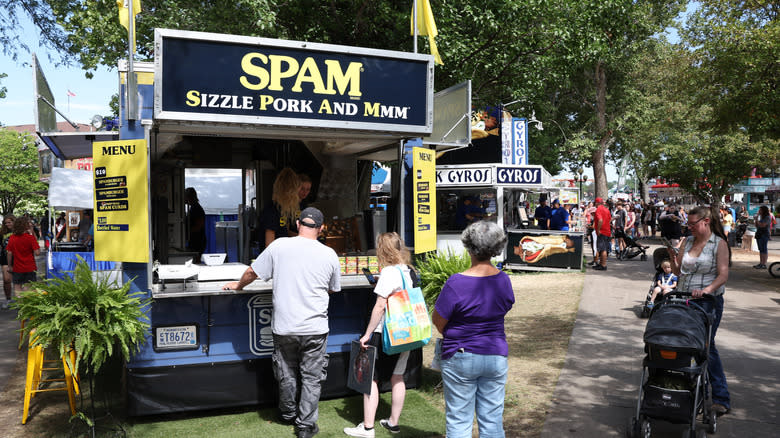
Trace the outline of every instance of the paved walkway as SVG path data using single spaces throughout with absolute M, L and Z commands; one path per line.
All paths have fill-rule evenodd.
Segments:
M 642 338 L 646 321 L 636 316 L 653 279 L 652 256 L 648 260 L 608 261 L 608 271 L 591 271 L 587 273 L 576 322 L 564 366 L 554 394 L 553 405 L 547 417 L 542 437 L 574 437 L 599 438 L 625 435 L 628 420 L 635 412 L 642 364 L 643 348 Z M 766 270 L 757 271 L 751 267 L 758 259 L 757 253 L 750 261 L 734 262 L 727 285 L 725 309 L 716 340 L 726 373 L 732 400 L 732 412 L 719 420 L 716 437 L 750 438 L 777 437 L 780 430 L 780 344 L 777 338 L 780 325 L 780 280 L 772 278 Z M 673 438 L 686 436 L 683 432 L 684 427 L 661 422 L 652 422 L 653 437 Z M 770 262 L 780 260 L 780 239 L 775 237 L 770 248 Z M 648 250 L 649 256 L 656 246 Z

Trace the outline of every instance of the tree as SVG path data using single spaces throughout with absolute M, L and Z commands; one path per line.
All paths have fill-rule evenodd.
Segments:
M 557 90 L 553 89 L 548 91 L 554 112 L 552 116 L 572 133 L 564 159 L 576 165 L 588 160 L 593 167 L 596 196 L 607 197 L 607 184 L 605 166 L 608 151 L 616 145 L 620 146 L 619 133 L 626 127 L 626 111 L 630 104 L 631 84 L 628 75 L 636 61 L 636 57 L 645 42 L 670 24 L 680 11 L 685 2 L 681 0 L 661 0 L 639 1 L 615 0 L 561 1 L 569 21 L 567 33 L 563 34 L 555 56 L 559 63 L 569 65 L 569 73 Z M 623 156 L 618 147 L 617 157 Z
M 731 186 L 746 175 L 755 161 L 755 150 L 746 133 L 719 134 L 709 131 L 694 128 L 681 130 L 666 141 L 660 158 L 653 167 L 657 175 L 666 177 L 667 181 L 678 183 L 683 190 L 691 194 L 701 202 L 708 204 L 718 204 L 723 197 L 728 194 Z M 709 118 L 712 110 L 706 107 L 699 107 L 693 117 Z
M 45 189 L 45 185 L 39 181 L 38 158 L 37 149 L 33 137 L 27 133 L 20 133 L 0 127 L 0 156 L 4 157 L 0 163 L 0 212 L 4 216 L 13 212 L 20 201 L 37 197 Z
M 14 61 L 18 60 L 19 55 L 30 52 L 30 48 L 26 45 L 20 37 L 21 26 L 19 20 L 19 13 L 27 14 L 39 31 L 39 41 L 42 46 L 50 48 L 63 57 L 59 62 L 67 62 L 67 54 L 69 48 L 67 36 L 62 27 L 58 25 L 56 19 L 46 1 L 36 0 L 0 0 L 0 8 L 3 12 L 0 16 L 0 46 L 3 54 L 11 57 Z
M 659 176 L 671 183 L 678 183 L 682 189 L 691 194 L 703 203 L 717 203 L 729 192 L 730 186 L 743 178 L 765 155 L 761 142 L 751 141 L 745 131 L 721 132 L 712 128 L 713 109 L 709 106 L 696 104 L 691 94 L 696 91 L 689 85 L 697 73 L 692 69 L 694 54 L 682 47 L 675 47 L 662 39 L 648 42 L 637 60 L 639 68 L 634 68 L 629 76 L 632 87 L 631 103 L 626 114 L 626 128 L 620 133 L 620 142 L 632 146 L 628 149 L 636 174 L 646 179 L 650 176 Z
M 740 130 L 747 133 L 753 141 L 774 140 L 775 148 L 780 137 L 780 94 L 777 86 L 780 81 L 780 26 L 777 3 L 769 2 L 721 0 L 704 0 L 690 16 L 681 32 L 683 47 L 692 53 L 693 61 L 691 65 L 694 75 L 690 90 L 695 103 L 712 106 L 712 117 L 708 125 L 720 133 Z

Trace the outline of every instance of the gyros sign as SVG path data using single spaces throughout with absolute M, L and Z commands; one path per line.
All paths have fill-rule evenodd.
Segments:
M 436 170 L 436 186 L 479 186 L 492 185 L 493 181 L 492 167 L 473 167 L 471 168 L 462 168 L 444 169 L 440 168 Z
M 510 167 L 496 167 L 496 183 L 499 185 L 534 185 L 542 183 L 542 171 L 540 167 L 533 167 L 514 166 Z

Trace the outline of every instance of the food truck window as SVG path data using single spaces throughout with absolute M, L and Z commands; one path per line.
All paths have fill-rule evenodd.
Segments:
M 201 253 L 226 253 L 228 262 L 240 262 L 238 220 L 239 206 L 244 203 L 242 189 L 243 170 L 239 169 L 207 169 L 193 168 L 185 170 L 185 194 L 183 201 L 187 203 L 188 193 L 193 189 L 197 197 L 197 201 L 192 200 L 185 211 L 184 224 L 184 234 L 187 247 Z M 195 206 L 195 201 L 202 209 L 203 220 L 191 220 L 187 217 Z M 187 228 L 202 226 L 202 231 Z
M 476 189 L 472 188 L 466 189 L 458 189 L 444 188 L 437 190 L 437 229 L 439 233 L 460 232 L 469 224 L 482 219 L 495 221 L 497 217 L 497 205 L 496 190 L 492 188 Z

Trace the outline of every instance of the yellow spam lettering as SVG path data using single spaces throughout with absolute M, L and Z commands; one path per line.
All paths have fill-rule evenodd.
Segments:
M 323 113 L 328 114 L 332 114 L 332 110 L 329 102 L 327 99 L 323 99 L 323 100 L 318 111 L 318 113 L 322 114 Z
M 303 91 L 303 83 L 312 84 L 312 93 L 325 95 L 346 94 L 351 97 L 362 97 L 361 86 L 361 73 L 363 69 L 363 64 L 358 62 L 350 62 L 345 71 L 338 60 L 327 60 L 323 61 L 325 73 L 324 78 L 322 72 L 323 66 L 318 65 L 315 59 L 311 57 L 305 58 L 302 63 L 290 56 L 274 55 L 266 55 L 251 51 L 242 57 L 241 67 L 245 75 L 240 76 L 239 81 L 243 87 L 252 90 L 259 90 L 284 91 L 286 79 L 294 79 L 290 91 L 299 93 Z
M 186 105 L 194 107 L 199 106 L 201 101 L 200 96 L 200 92 L 196 90 L 191 90 L 187 92 L 186 97 L 187 98 Z

